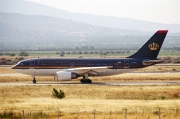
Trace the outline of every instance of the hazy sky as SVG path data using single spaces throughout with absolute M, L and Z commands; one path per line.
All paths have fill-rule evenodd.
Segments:
M 141 20 L 151 21 L 161 23 L 169 23 L 167 24 L 176 23 L 180 23 L 180 0 L 27 0 L 30 1 L 40 3 L 60 9 L 78 13 L 86 13 L 99 15 L 114 16 L 120 17 L 133 18 Z

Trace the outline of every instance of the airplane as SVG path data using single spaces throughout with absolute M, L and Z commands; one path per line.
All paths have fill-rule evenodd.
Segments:
M 88 84 L 92 83 L 92 80 L 89 79 L 89 76 L 107 76 L 120 74 L 124 73 L 131 72 L 140 68 L 144 68 L 156 64 L 164 62 L 166 60 L 158 59 L 157 58 L 160 50 L 164 40 L 168 31 L 169 30 L 158 30 L 137 52 L 128 57 L 124 58 L 38 58 L 22 60 L 12 67 L 12 69 L 20 73 L 28 75 L 31 75 L 33 79 L 33 83 L 36 83 L 36 76 L 54 76 L 57 80 L 64 81 L 75 79 L 79 77 L 83 77 L 80 81 L 81 83 Z

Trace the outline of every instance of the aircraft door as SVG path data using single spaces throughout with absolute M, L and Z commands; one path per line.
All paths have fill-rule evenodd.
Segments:
M 71 62 L 71 67 L 74 67 L 74 62 Z
M 123 68 L 123 61 L 118 61 L 117 64 L 117 69 L 119 69 Z
M 35 68 L 35 61 L 30 61 L 30 68 L 33 69 Z
M 124 60 L 124 68 L 129 68 L 129 60 Z

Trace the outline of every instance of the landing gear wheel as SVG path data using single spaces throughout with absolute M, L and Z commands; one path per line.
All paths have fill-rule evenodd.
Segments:
M 93 81 L 89 79 L 88 78 L 87 83 L 91 84 L 92 82 Z
M 84 83 L 84 79 L 81 79 L 80 82 L 83 83 Z
M 36 79 L 34 77 L 33 82 L 35 85 L 36 83 Z
M 91 84 L 92 82 L 92 80 L 88 79 L 81 79 L 80 82 L 86 84 Z

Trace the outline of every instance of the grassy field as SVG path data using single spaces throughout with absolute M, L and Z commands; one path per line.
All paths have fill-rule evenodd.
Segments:
M 118 117 L 119 118 L 123 116 L 124 109 L 128 109 L 129 118 L 132 118 L 136 116 L 144 118 L 149 115 L 151 117 L 157 117 L 157 112 L 158 108 L 162 109 L 162 116 L 169 118 L 168 115 L 174 118 L 180 118 L 180 113 L 175 111 L 176 110 L 180 108 L 180 86 L 176 85 L 166 86 L 114 86 L 92 85 L 61 85 L 53 86 L 50 85 L 46 86 L 5 86 L 0 87 L 0 109 L 2 113 L 4 109 L 16 112 L 24 110 L 27 112 L 34 112 L 42 111 L 43 113 L 54 112 L 57 117 L 57 109 L 59 108 L 61 112 L 63 118 L 77 117 L 82 118 L 82 117 L 89 118 L 88 115 L 93 116 L 94 109 L 96 109 L 97 116 L 104 117 L 110 117 L 110 111 L 114 117 Z M 60 89 L 64 91 L 66 95 L 65 99 L 60 100 L 51 98 L 52 90 L 53 88 Z M 144 116 L 141 114 L 144 113 Z
M 51 84 L 44 86 L 35 85 L 33 86 L 0 86 L 0 118 L 12 118 L 12 116 L 15 118 L 21 118 L 25 117 L 34 119 L 35 118 L 40 118 L 57 119 L 58 113 L 58 108 L 60 111 L 61 119 L 93 119 L 96 112 L 96 119 L 115 119 L 124 118 L 125 114 L 125 110 L 127 109 L 127 119 L 158 119 L 158 112 L 159 108 L 161 113 L 161 118 L 166 119 L 180 119 L 180 85 L 167 85 L 161 86 L 157 85 L 145 86 L 117 86 L 99 85 L 65 84 L 61 84 L 57 83 L 57 85 L 51 85 Z M 167 73 L 150 74 L 137 73 L 125 74 L 107 77 L 95 77 L 91 79 L 94 81 L 115 81 L 124 82 L 131 81 L 129 82 L 149 81 L 179 81 L 180 79 L 179 73 L 168 73 L 174 71 L 180 71 L 179 67 L 175 66 L 170 67 L 158 66 L 150 67 L 136 71 L 137 72 L 165 71 Z M 0 82 L 20 82 L 27 81 L 31 83 L 32 77 L 23 75 L 13 76 L 0 76 Z M 53 88 L 64 90 L 66 96 L 63 100 L 51 98 Z M 16 73 L 9 67 L 0 67 L 0 74 L 12 74 Z M 53 77 L 37 77 L 37 82 L 46 81 L 54 81 Z

